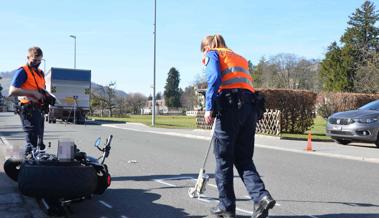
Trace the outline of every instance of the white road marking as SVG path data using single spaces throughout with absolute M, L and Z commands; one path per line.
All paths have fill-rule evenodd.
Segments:
M 188 179 L 196 181 L 197 180 L 192 177 L 168 177 L 170 178 L 154 179 L 153 181 L 166 185 L 171 187 L 175 187 L 177 186 L 170 183 L 163 181 L 166 180 L 179 180 Z M 208 200 L 206 195 L 202 194 L 199 198 L 195 198 L 198 200 L 207 203 L 216 202 L 220 202 L 217 200 Z M 251 215 L 254 212 L 246 210 L 237 207 L 236 210 L 243 213 Z M 211 186 L 212 187 L 217 188 L 217 186 L 213 184 L 208 183 L 207 185 Z
M 100 200 L 98 201 L 106 207 L 112 209 L 113 207 L 107 203 L 103 201 Z
M 255 144 L 256 147 L 284 151 L 298 153 L 312 155 L 322 156 L 335 158 L 352 160 L 359 161 L 374 163 L 379 163 L 379 158 L 370 158 L 360 157 L 348 155 L 333 154 L 321 152 L 320 151 L 314 152 L 310 152 L 303 150 L 287 148 L 284 148 L 273 146 L 261 144 Z M 124 126 L 120 126 L 109 124 L 102 124 L 102 126 L 108 127 L 128 130 L 132 131 L 150 133 L 157 134 L 174 136 L 181 137 L 197 139 L 205 140 L 209 141 L 210 140 L 210 136 L 200 136 L 189 134 L 180 133 L 172 132 L 166 132 L 147 130 L 136 129 Z
M 177 186 L 163 181 L 165 179 L 155 179 L 152 181 L 158 182 L 158 183 L 166 185 L 171 187 L 175 187 Z
M 253 211 L 244 210 L 237 207 L 236 206 L 236 211 L 237 211 L 247 214 L 251 215 L 253 212 Z
M 207 199 L 201 198 L 197 198 L 197 200 L 208 203 L 211 203 L 211 201 Z

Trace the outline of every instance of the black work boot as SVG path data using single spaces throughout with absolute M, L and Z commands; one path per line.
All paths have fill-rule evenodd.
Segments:
M 275 206 L 276 202 L 271 196 L 270 194 L 266 194 L 254 207 L 254 211 L 252 217 L 253 218 L 265 218 L 269 215 L 268 214 L 269 209 L 271 209 Z
M 210 209 L 210 213 L 213 215 L 214 215 L 219 218 L 233 218 L 237 217 L 235 215 L 235 211 L 227 211 L 223 209 L 218 206 L 216 207 L 214 207 Z

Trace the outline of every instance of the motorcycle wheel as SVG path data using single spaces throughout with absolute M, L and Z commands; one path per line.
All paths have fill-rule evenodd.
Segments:
M 3 167 L 5 172 L 8 176 L 9 177 L 13 180 L 17 182 L 18 177 L 20 169 L 21 163 L 21 161 L 20 160 L 16 160 L 9 158 L 4 163 Z

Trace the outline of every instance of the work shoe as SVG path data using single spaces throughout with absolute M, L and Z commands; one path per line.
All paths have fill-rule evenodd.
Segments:
M 233 218 L 237 217 L 235 215 L 235 211 L 227 211 L 223 209 L 222 209 L 218 206 L 216 207 L 214 207 L 210 209 L 210 212 L 213 216 L 214 215 L 219 218 Z
M 275 206 L 276 202 L 271 196 L 270 194 L 267 194 L 258 202 L 256 206 L 254 206 L 254 211 L 252 217 L 253 218 L 265 218 L 269 215 L 268 214 L 269 209 L 271 209 Z

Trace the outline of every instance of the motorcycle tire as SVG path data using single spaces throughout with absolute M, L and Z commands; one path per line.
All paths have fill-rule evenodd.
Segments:
M 3 166 L 4 170 L 8 177 L 9 177 L 13 180 L 17 182 L 18 177 L 20 169 L 21 163 L 21 162 L 22 161 L 9 158 L 5 161 Z
M 21 193 L 27 196 L 38 198 L 65 199 L 72 199 L 90 195 L 94 192 L 97 186 L 97 177 L 96 170 L 91 166 L 85 166 L 72 162 L 61 162 L 55 161 L 47 162 L 28 161 L 30 162 L 25 162 L 21 165 L 18 177 L 18 187 Z

